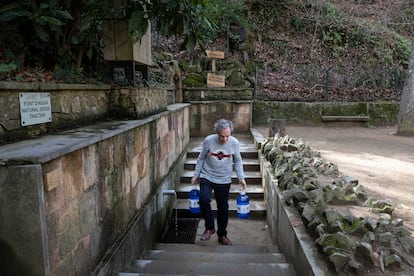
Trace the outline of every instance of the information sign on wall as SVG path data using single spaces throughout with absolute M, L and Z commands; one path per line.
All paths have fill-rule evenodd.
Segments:
M 43 123 L 50 122 L 52 121 L 50 94 L 48 93 L 19 93 L 20 107 L 21 121 L 21 125 L 25 126 Z

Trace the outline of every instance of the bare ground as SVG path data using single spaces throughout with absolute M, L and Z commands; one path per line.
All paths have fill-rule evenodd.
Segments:
M 391 199 L 395 207 L 394 215 L 403 219 L 405 225 L 414 237 L 414 137 L 396 136 L 396 127 L 378 127 L 374 128 L 356 127 L 315 127 L 286 126 L 286 134 L 294 138 L 303 138 L 313 150 L 321 152 L 323 158 L 332 162 L 337 165 L 340 172 L 357 178 L 369 195 L 377 199 Z M 264 136 L 268 135 L 269 130 L 267 126 L 255 126 Z

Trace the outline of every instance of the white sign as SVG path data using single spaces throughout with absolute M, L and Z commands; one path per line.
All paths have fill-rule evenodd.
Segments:
M 50 94 L 48 93 L 19 93 L 20 107 L 21 121 L 21 125 L 25 126 L 43 123 L 52 121 Z

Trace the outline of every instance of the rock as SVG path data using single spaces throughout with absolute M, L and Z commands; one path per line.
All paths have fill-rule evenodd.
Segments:
M 348 267 L 350 268 L 352 272 L 354 272 L 359 275 L 362 275 L 364 270 L 364 269 L 363 265 L 352 258 L 351 259 L 348 263 Z
M 355 257 L 356 259 L 364 264 L 373 265 L 374 263 L 373 252 L 372 247 L 369 243 L 363 242 L 357 242 L 355 250 Z
M 289 143 L 287 146 L 287 151 L 290 152 L 295 152 L 299 150 L 298 146 L 295 144 Z
M 360 221 L 362 220 L 357 220 L 349 227 L 351 228 L 347 231 L 351 234 L 357 237 L 361 237 L 362 238 L 367 232 L 368 231 L 364 228 L 364 224 Z
M 328 232 L 331 233 L 341 232 L 345 232 L 343 224 L 340 220 L 337 220 L 332 223 L 328 224 Z
M 362 241 L 370 244 L 376 240 L 375 234 L 371 231 L 367 232 L 362 238 Z
M 280 177 L 282 176 L 286 178 L 285 172 L 288 171 L 288 164 L 284 163 L 286 164 L 282 164 L 281 166 L 277 166 L 275 169 L 275 177 Z
M 314 216 L 315 216 L 315 209 L 308 204 L 305 204 L 303 210 L 301 214 L 302 218 L 304 221 L 305 226 L 306 226 L 312 221 Z
M 320 237 L 328 232 L 327 231 L 326 225 L 321 223 L 322 224 L 317 225 L 315 229 L 315 233 L 317 237 Z
M 379 234 L 379 238 L 378 236 L 379 242 L 383 245 L 389 245 L 391 241 L 393 238 L 392 234 L 390 232 L 387 232 Z
M 325 196 L 324 189 L 320 187 L 320 188 L 313 190 L 310 193 L 311 196 L 313 201 L 318 204 L 321 204 L 326 202 L 327 201 Z
M 294 187 L 294 188 L 287 190 L 282 191 L 282 194 L 286 202 L 289 201 L 291 201 L 292 196 L 296 193 L 301 192 L 303 191 L 298 187 Z
M 347 184 L 353 184 L 353 186 L 357 186 L 359 182 L 358 178 L 351 176 L 346 176 L 344 179 Z
M 306 195 L 303 191 L 298 191 L 293 194 L 292 199 L 294 206 L 296 206 L 300 203 L 298 202 L 306 202 L 308 201 L 308 197 Z
M 378 226 L 378 221 L 375 219 L 371 217 L 364 217 L 363 222 L 363 223 L 365 226 L 369 231 L 373 231 L 373 233 Z
M 389 223 L 391 220 L 391 216 L 389 214 L 385 213 L 381 213 L 379 216 L 380 222 L 386 224 L 384 225 L 389 225 Z
M 335 234 L 337 243 L 337 247 L 342 249 L 349 250 L 350 250 L 355 247 L 355 243 L 351 237 L 345 233 L 341 232 L 339 232 Z
M 204 87 L 206 81 L 202 75 L 197 73 L 191 73 L 184 79 L 183 84 L 189 87 Z
M 403 226 L 399 226 L 394 228 L 394 232 L 397 236 L 402 237 L 410 236 L 411 234 L 411 233 L 407 228 Z
M 398 218 L 399 219 L 396 219 L 392 221 L 392 225 L 395 227 L 403 226 L 403 220 Z
M 302 187 L 303 190 L 307 191 L 311 191 L 317 189 L 319 186 L 317 182 L 317 180 L 307 180 L 309 181 L 305 181 Z
M 391 201 L 387 200 L 373 200 L 371 203 L 370 207 L 372 207 L 372 211 L 375 213 L 386 213 L 391 215 L 394 209 L 394 207 Z
M 231 72 L 229 76 L 227 77 L 226 82 L 226 86 L 233 87 L 245 87 L 245 81 L 244 76 L 241 72 L 233 71 L 235 72 Z
M 327 256 L 329 256 L 337 252 L 338 249 L 336 247 L 332 246 L 327 246 L 325 247 L 324 247 L 322 251 L 323 251 L 323 253 Z
M 265 156 L 266 158 L 266 154 L 272 150 L 274 146 L 271 141 L 272 140 L 266 140 L 262 146 L 262 152 Z
M 276 147 L 274 147 L 272 146 L 271 150 L 266 152 L 265 155 L 266 158 L 271 162 L 283 154 L 283 151 Z
M 324 216 L 327 220 L 328 224 L 331 224 L 338 220 L 342 220 L 343 218 L 343 216 L 337 211 L 333 209 L 326 209 L 323 213 Z
M 334 266 L 336 271 L 338 273 L 342 271 L 346 264 L 350 261 L 350 257 L 342 253 L 336 252 L 329 256 L 329 259 Z
M 414 254 L 414 239 L 412 237 L 408 236 L 403 236 L 398 238 L 399 241 L 402 245 L 405 251 L 411 254 Z
M 316 236 L 320 236 L 317 232 L 316 228 L 320 225 L 324 223 L 323 219 L 319 214 L 315 214 L 312 219 L 313 220 L 309 222 L 308 226 L 308 230 Z M 325 229 L 326 231 L 326 228 Z
M 322 236 L 315 241 L 323 248 L 327 247 L 328 246 L 332 246 L 339 249 L 346 250 L 351 250 L 354 246 L 355 248 L 355 243 L 349 236 L 344 233 L 340 232 L 333 234 L 327 234 Z
M 391 254 L 384 257 L 384 267 L 394 272 L 402 271 L 401 270 L 401 266 L 402 262 L 400 257 L 399 256 L 395 254 Z

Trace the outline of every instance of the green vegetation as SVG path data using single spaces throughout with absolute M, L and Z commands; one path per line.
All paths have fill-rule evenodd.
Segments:
M 401 76 L 408 64 L 414 28 L 414 1 L 379 2 L 375 1 L 279 0 L 225 0 L 168 0 L 136 1 L 132 0 L 106 1 L 89 0 L 77 1 L 71 0 L 62 2 L 57 0 L 34 1 L 24 0 L 4 0 L 0 5 L 0 76 L 2 80 L 25 78 L 15 73 L 24 70 L 42 70 L 54 72 L 53 78 L 64 81 L 75 82 L 93 78 L 99 80 L 106 77 L 106 65 L 103 56 L 103 26 L 106 20 L 126 20 L 131 39 L 138 41 L 146 31 L 150 21 L 153 32 L 165 37 L 174 37 L 181 45 L 180 50 L 190 52 L 197 48 L 206 49 L 224 37 L 236 43 L 244 39 L 238 33 L 229 31 L 233 27 L 241 27 L 248 31 L 247 52 L 250 56 L 249 73 L 256 67 L 269 69 L 275 73 L 287 71 L 283 63 L 298 63 L 298 71 L 291 73 L 303 78 L 310 88 L 320 84 L 329 67 L 338 72 L 330 75 L 332 82 L 336 82 L 337 86 L 396 88 L 395 77 Z M 256 43 L 261 43 L 262 50 L 269 46 L 273 53 L 261 55 Z
M 60 1 L 54 0 L 38 1 L 20 0 L 16 1 L 6 0 L 0 4 L 0 69 L 0 74 L 10 74 L 15 70 L 38 67 L 48 70 L 63 70 L 72 76 L 87 74 L 90 78 L 102 76 L 104 67 L 103 51 L 104 47 L 102 37 L 103 23 L 107 20 L 125 20 L 128 24 L 129 32 L 132 39 L 138 41 L 147 29 L 149 19 L 152 23 L 155 30 L 165 36 L 177 36 L 183 38 L 183 48 L 191 51 L 198 43 L 202 44 L 213 38 L 217 30 L 215 19 L 210 15 L 217 15 L 216 9 L 218 1 L 194 0 L 168 1 L 159 0 L 145 1 L 114 1 L 113 7 L 106 1 L 89 0 L 85 1 Z

